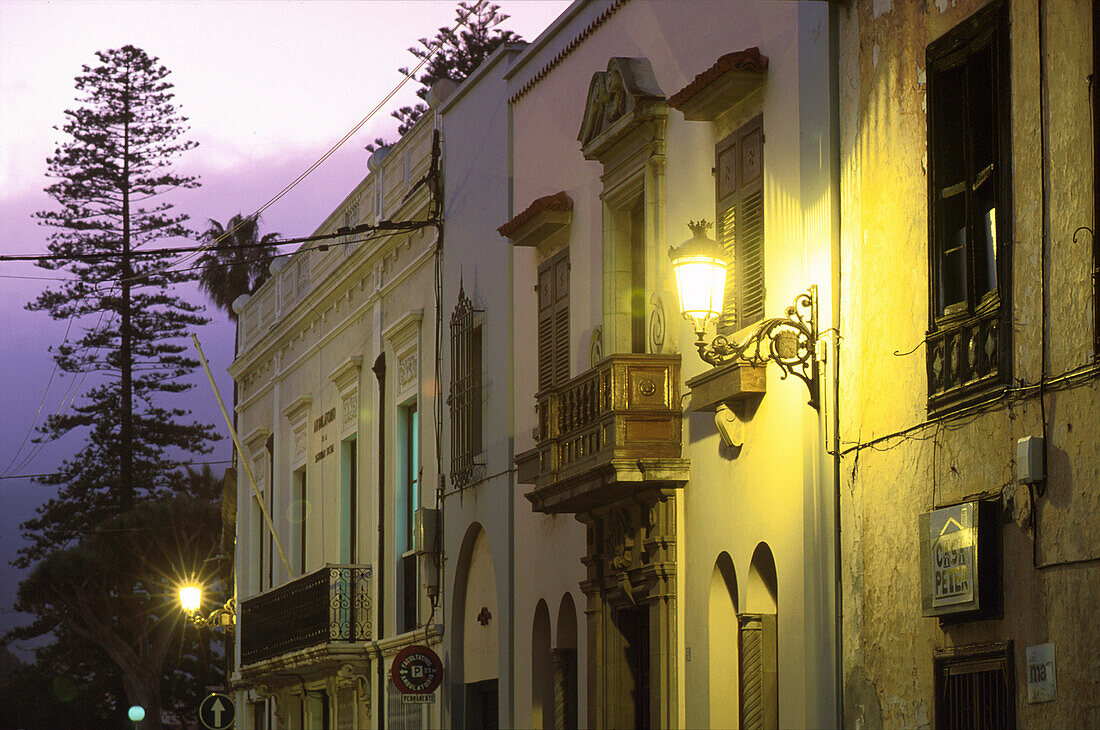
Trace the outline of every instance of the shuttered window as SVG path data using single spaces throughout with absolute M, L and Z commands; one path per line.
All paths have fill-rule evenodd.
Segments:
M 761 730 L 778 727 L 778 688 L 776 614 L 739 614 L 740 634 L 740 678 L 741 718 L 740 727 L 744 730 Z
M 764 214 L 762 117 L 758 116 L 722 141 L 716 148 L 716 236 L 729 261 L 723 303 L 723 313 L 718 323 L 719 333 L 727 334 L 764 319 Z
M 569 381 L 569 257 L 567 248 L 541 264 L 538 271 L 538 388 L 540 392 Z

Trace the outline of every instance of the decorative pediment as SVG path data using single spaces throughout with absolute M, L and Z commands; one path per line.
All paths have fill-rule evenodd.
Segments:
M 757 46 L 723 55 L 710 67 L 697 75 L 690 84 L 668 98 L 669 105 L 683 112 L 685 119 L 691 121 L 713 121 L 722 113 L 755 91 L 763 87 L 766 82 L 768 66 L 768 57 L 761 55 Z
M 532 202 L 526 209 L 498 228 L 498 232 L 503 236 L 511 239 L 515 246 L 537 246 L 558 231 L 570 224 L 572 217 L 573 201 L 564 190 L 555 194 L 541 197 Z
M 653 118 L 667 116 L 667 107 L 664 94 L 657 82 L 650 62 L 645 58 L 612 57 L 609 61 L 607 71 L 594 73 L 590 83 L 585 111 L 578 137 L 585 159 L 601 159 L 605 152 L 618 141 Z

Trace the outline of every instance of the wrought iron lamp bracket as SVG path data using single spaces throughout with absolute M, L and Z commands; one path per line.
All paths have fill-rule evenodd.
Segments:
M 812 284 L 809 289 L 797 295 L 791 305 L 786 308 L 785 317 L 770 318 L 759 322 L 741 342 L 734 341 L 720 334 L 707 344 L 704 331 L 697 331 L 696 346 L 702 359 L 709 364 L 716 366 L 740 359 L 753 365 L 763 365 L 770 361 L 776 363 L 781 371 L 781 380 L 792 374 L 805 382 L 809 392 L 809 406 L 818 409 L 818 363 L 816 355 L 817 332 L 817 286 Z
M 231 597 L 220 607 L 212 611 L 209 616 L 204 617 L 196 611 L 188 616 L 190 622 L 197 627 L 217 629 L 232 632 L 236 625 L 236 610 L 235 599 Z

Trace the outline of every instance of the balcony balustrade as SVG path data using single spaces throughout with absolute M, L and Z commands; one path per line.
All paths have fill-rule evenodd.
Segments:
M 536 394 L 538 421 L 535 448 L 516 456 L 520 483 L 535 484 L 535 490 L 527 495 L 536 510 L 546 512 L 575 512 L 593 506 L 611 496 L 607 493 L 653 482 L 686 480 L 686 461 L 681 458 L 680 355 L 616 354 L 605 358 L 593 368 L 562 385 Z
M 239 628 L 241 635 L 241 665 L 247 665 L 278 657 L 299 650 L 337 642 L 364 642 L 372 639 L 372 609 L 370 593 L 371 566 L 329 564 L 322 568 L 269 591 L 243 601 L 239 613 Z

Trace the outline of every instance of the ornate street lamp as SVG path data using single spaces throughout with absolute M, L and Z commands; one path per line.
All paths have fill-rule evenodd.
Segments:
M 804 381 L 810 393 L 809 404 L 816 409 L 818 405 L 818 369 L 816 356 L 817 330 L 817 306 L 816 285 L 797 295 L 782 317 L 765 319 L 759 322 L 738 342 L 718 333 L 710 343 L 706 342 L 706 326 L 721 315 L 726 272 L 728 262 L 719 245 L 705 233 L 712 225 L 705 221 L 693 222 L 688 224 L 694 236 L 669 252 L 678 289 L 681 311 L 686 319 L 693 322 L 697 337 L 696 346 L 702 360 L 715 366 L 740 359 L 752 365 L 764 365 L 769 360 L 776 363 L 782 371 L 782 378 L 792 374 Z
M 235 600 L 230 597 L 224 604 L 205 617 L 199 612 L 202 602 L 202 588 L 194 585 L 186 585 L 179 588 L 179 596 L 181 605 L 191 623 L 199 627 L 209 627 L 232 632 L 236 624 Z

